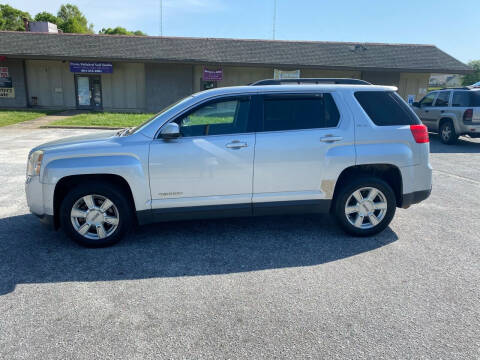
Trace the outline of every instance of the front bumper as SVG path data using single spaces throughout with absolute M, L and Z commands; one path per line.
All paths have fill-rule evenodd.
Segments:
M 48 184 L 44 184 L 40 182 L 39 176 L 30 176 L 26 178 L 25 188 L 27 203 L 30 210 L 33 214 L 40 218 L 41 222 L 53 228 L 53 192 L 52 190 L 54 187 Z
M 25 183 L 25 188 L 27 203 L 29 208 L 32 213 L 38 216 L 44 215 L 45 213 L 43 197 L 43 185 L 40 181 L 38 176 L 28 176 Z
M 41 223 L 46 226 L 49 230 L 54 230 L 56 229 L 53 215 L 49 215 L 45 214 L 44 215 L 40 215 L 33 213 L 33 214 L 39 218 Z

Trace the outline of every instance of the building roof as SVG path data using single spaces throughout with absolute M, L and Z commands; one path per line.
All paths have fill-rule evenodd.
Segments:
M 299 41 L 201 38 L 134 36 L 38 33 L 26 32 L 0 32 L 0 54 L 9 57 L 32 58 L 52 58 L 70 60 L 107 60 L 152 62 L 182 62 L 208 64 L 297 67 L 307 67 L 329 69 L 370 70 L 387 70 L 438 73 L 462 73 L 471 72 L 471 68 L 433 45 L 366 43 Z

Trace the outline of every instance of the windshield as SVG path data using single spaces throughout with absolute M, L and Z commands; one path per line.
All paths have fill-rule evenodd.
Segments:
M 181 99 L 166 107 L 149 119 L 145 121 L 145 122 L 134 128 L 128 130 L 128 134 L 132 134 L 138 132 L 151 122 L 153 121 L 166 112 L 186 101 L 193 97 L 191 95 Z

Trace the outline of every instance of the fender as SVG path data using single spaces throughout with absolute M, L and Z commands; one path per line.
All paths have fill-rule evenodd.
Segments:
M 438 131 L 440 127 L 440 124 L 441 120 L 446 119 L 450 119 L 452 122 L 454 126 L 456 133 L 458 134 L 462 133 L 462 129 L 460 129 L 459 125 L 459 121 L 456 114 L 451 112 L 440 113 L 441 117 L 436 122 L 436 130 Z
M 41 178 L 42 183 L 53 189 L 60 179 L 70 176 L 94 174 L 108 174 L 117 175 L 125 179 L 130 187 L 133 196 L 135 207 L 137 211 L 150 209 L 150 192 L 148 180 L 148 168 L 145 170 L 140 161 L 136 157 L 126 154 L 118 154 L 114 155 L 90 156 L 64 158 L 52 160 L 46 165 Z M 53 203 L 53 191 L 50 197 Z

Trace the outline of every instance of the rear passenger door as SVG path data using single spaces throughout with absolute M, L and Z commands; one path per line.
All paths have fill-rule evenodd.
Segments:
M 299 205 L 320 204 L 322 200 L 331 199 L 336 179 L 343 169 L 355 163 L 354 137 L 354 128 L 351 116 L 341 104 L 343 100 L 338 93 L 319 93 L 291 94 L 280 93 L 257 96 L 255 100 L 258 111 L 259 127 L 256 137 L 253 192 L 253 207 L 255 213 L 269 212 L 278 205 Z M 322 203 L 328 205 L 328 201 Z

